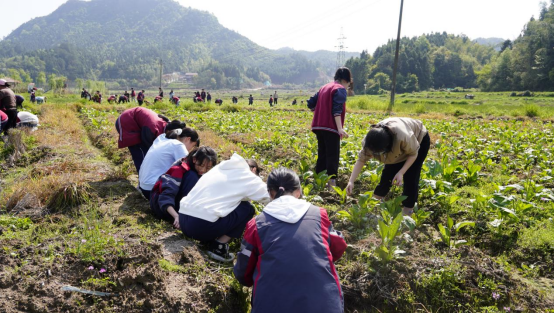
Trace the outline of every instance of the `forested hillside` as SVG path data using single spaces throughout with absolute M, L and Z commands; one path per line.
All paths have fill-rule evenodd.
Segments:
M 472 40 L 463 35 L 459 36 L 442 33 L 429 34 L 411 38 L 403 37 L 401 41 L 397 87 L 398 92 L 409 92 L 434 88 L 479 88 L 485 91 L 502 91 L 517 90 L 550 91 L 554 89 L 554 1 L 549 5 L 545 4 L 538 19 L 533 18 L 524 26 L 521 34 L 513 43 L 509 40 L 503 41 L 498 47 L 499 38 Z M 371 55 L 365 50 L 359 58 L 350 58 L 346 65 L 352 69 L 356 83 L 355 88 L 358 93 L 364 92 L 364 84 L 366 84 L 365 92 L 374 94 L 390 90 L 395 49 L 395 41 L 391 41 L 380 47 Z
M 159 59 L 163 59 L 164 73 L 176 71 L 200 73 L 200 80 L 205 79 L 211 88 L 238 87 L 267 80 L 276 83 L 302 83 L 315 80 L 321 76 L 318 62 L 312 61 L 298 53 L 281 54 L 259 46 L 243 36 L 220 25 L 216 17 L 206 12 L 183 7 L 173 0 L 94 0 L 89 2 L 70 0 L 48 16 L 33 19 L 18 28 L 0 43 L 0 71 L 10 69 L 22 69 L 34 80 L 41 72 L 63 75 L 70 79 L 81 78 L 100 80 L 127 79 L 131 81 L 154 82 L 159 72 Z

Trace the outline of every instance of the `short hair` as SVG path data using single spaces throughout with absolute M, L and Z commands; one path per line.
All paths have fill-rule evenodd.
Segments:
M 336 81 L 344 80 L 350 83 L 352 80 L 352 78 L 350 70 L 346 67 L 341 67 L 339 68 L 338 68 L 335 74 L 334 79 Z
M 197 160 L 197 162 L 201 165 L 206 161 L 211 162 L 215 166 L 217 163 L 217 154 L 213 148 L 206 146 L 202 146 L 204 147 L 199 147 L 192 150 L 186 158 L 186 163 L 189 167 L 189 169 L 195 169 L 194 165 L 193 158 Z

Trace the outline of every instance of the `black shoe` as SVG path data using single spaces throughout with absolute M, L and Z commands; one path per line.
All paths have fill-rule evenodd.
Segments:
M 207 255 L 218 261 L 223 262 L 232 262 L 234 258 L 234 254 L 233 253 L 229 253 L 229 244 L 227 243 L 221 243 L 216 240 L 215 240 L 210 243 L 209 251 L 208 249 Z

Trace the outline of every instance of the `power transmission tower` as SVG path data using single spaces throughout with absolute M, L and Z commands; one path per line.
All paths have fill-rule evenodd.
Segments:
M 337 58 L 336 62 L 336 66 L 337 70 L 340 67 L 344 66 L 345 60 L 345 49 L 349 47 L 345 47 L 344 42 L 346 38 L 343 33 L 343 28 L 341 27 L 340 37 L 338 39 L 338 45 L 334 47 L 338 48 Z

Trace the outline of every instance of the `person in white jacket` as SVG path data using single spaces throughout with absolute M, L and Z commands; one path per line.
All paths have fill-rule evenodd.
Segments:
M 175 162 L 187 156 L 189 152 L 200 145 L 199 135 L 193 128 L 181 128 L 170 131 L 166 134 L 162 134 L 156 138 L 146 155 L 139 171 L 139 186 L 143 195 L 149 200 L 152 189 L 160 176 L 164 174 Z
M 234 254 L 230 253 L 228 242 L 233 238 L 241 238 L 247 223 L 255 214 L 254 208 L 248 200 L 256 201 L 267 204 L 270 200 L 266 185 L 243 158 L 235 153 L 230 159 L 222 162 L 202 176 L 193 189 L 180 201 L 179 220 L 180 228 L 185 235 L 208 244 L 208 255 L 218 261 L 229 262 L 234 259 Z

